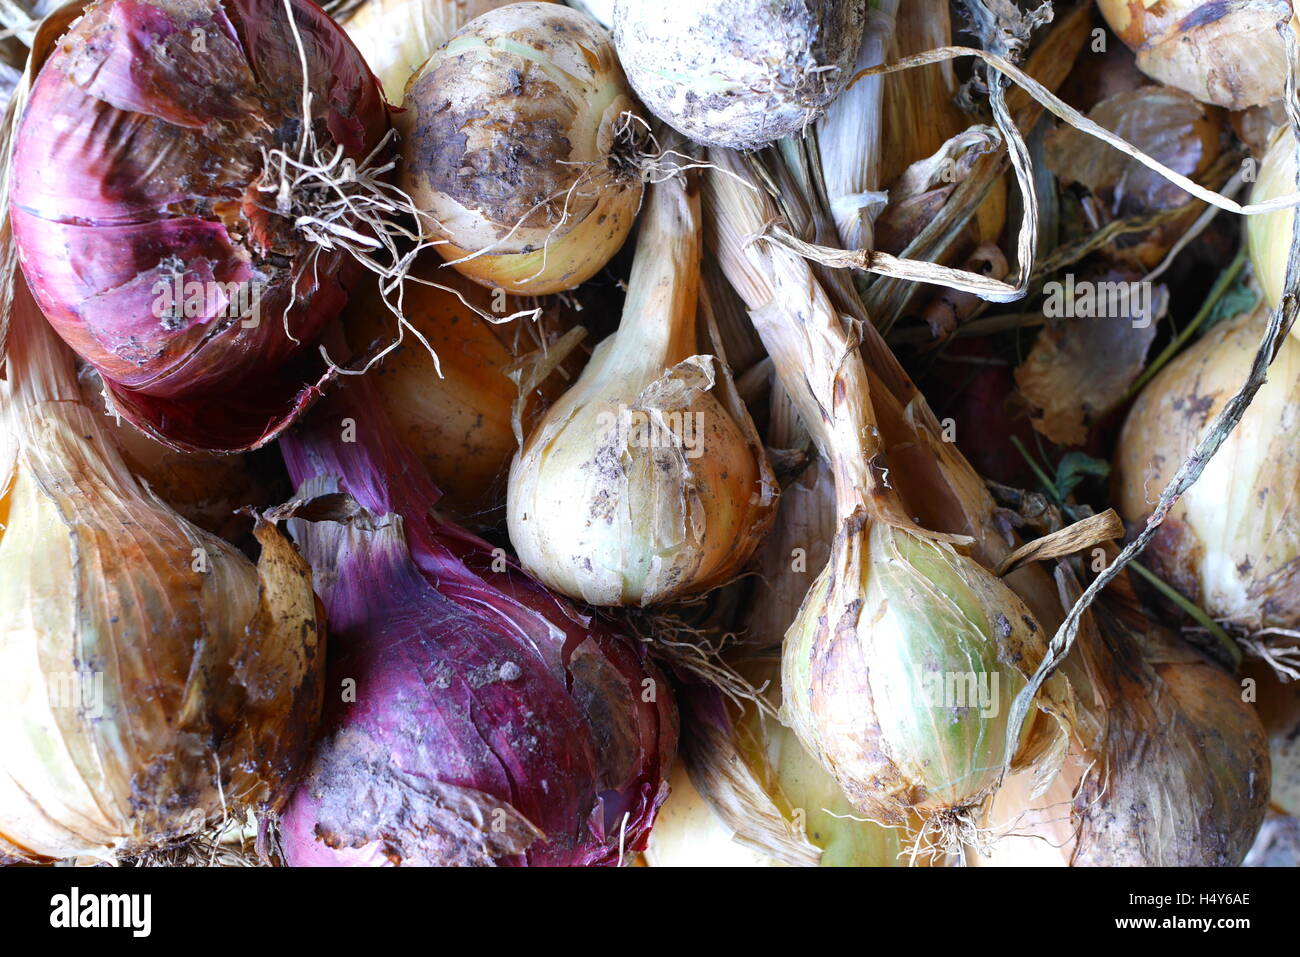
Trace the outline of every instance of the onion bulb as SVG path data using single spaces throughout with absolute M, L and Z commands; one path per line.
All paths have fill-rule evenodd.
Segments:
M 1246 673 L 1255 681 L 1257 711 L 1268 735 L 1272 774 L 1270 801 L 1273 808 L 1286 814 L 1300 817 L 1300 680 L 1293 678 L 1287 681 L 1279 680 L 1279 676 L 1271 667 L 1253 661 Z
M 401 103 L 409 79 L 451 35 L 471 20 L 486 12 L 508 4 L 512 0 L 366 0 L 343 24 L 345 30 L 361 52 L 380 83 L 389 102 Z
M 332 647 L 324 731 L 306 773 L 279 823 L 286 861 L 303 865 L 599 865 L 623 863 L 643 846 L 665 792 L 678 732 L 672 693 L 642 646 L 549 593 L 487 544 L 436 515 L 437 492 L 391 431 L 367 379 L 353 382 L 280 444 L 299 491 L 290 527 L 316 571 L 331 624 Z M 355 441 L 346 441 L 342 419 L 351 419 Z
M 1155 572 L 1214 617 L 1250 631 L 1269 627 L 1300 628 L 1300 453 L 1292 438 L 1300 423 L 1300 342 L 1289 336 L 1282 344 L 1266 380 L 1239 423 L 1193 485 L 1172 508 L 1143 556 Z M 1215 327 L 1162 370 L 1139 395 L 1121 432 L 1114 459 L 1115 498 L 1122 516 L 1131 523 L 1145 522 L 1159 496 L 1216 415 L 1246 379 L 1269 317 L 1262 307 L 1248 315 Z
M 986 863 L 1011 865 L 1063 863 L 1072 866 L 1238 866 L 1249 851 L 1265 815 L 1270 779 L 1268 747 L 1263 728 L 1237 680 L 1150 618 L 1138 603 L 1125 576 L 1108 586 L 1083 621 L 1074 647 L 1064 666 L 1077 693 L 1076 739 L 1064 771 L 1041 798 L 1016 793 L 1014 777 L 994 801 L 993 831 L 1020 835 L 997 840 Z M 1057 579 L 1071 584 L 1062 595 L 1071 605 L 1081 591 L 1071 575 L 1061 572 Z
M 366 179 L 348 172 L 367 169 L 389 126 L 382 95 L 359 53 L 338 26 L 312 2 L 292 0 L 103 0 L 91 4 L 53 49 L 34 81 L 14 146 L 10 209 L 19 258 L 36 300 L 64 341 L 102 373 L 116 413 L 173 448 L 194 451 L 238 451 L 270 442 L 314 400 L 327 379 L 314 346 L 326 324 L 338 315 L 362 266 L 345 248 L 361 225 L 338 196 L 360 198 Z M 311 125 L 304 126 L 304 75 L 310 76 Z M 322 169 L 299 175 L 299 162 Z
M 629 80 L 643 102 L 661 120 L 701 144 L 754 150 L 782 137 L 799 132 L 812 123 L 848 84 L 862 43 L 866 4 L 857 0 L 796 0 L 774 4 L 768 0 L 704 0 L 666 4 L 652 0 L 615 0 L 614 38 Z
M 599 271 L 622 246 L 638 210 L 643 188 L 634 150 L 645 124 L 637 115 L 608 33 L 583 13 L 554 3 L 517 3 L 485 13 L 456 32 L 411 79 L 396 122 L 403 133 L 401 183 L 422 214 L 422 230 L 450 264 L 477 283 L 519 294 L 541 295 L 572 289 Z
M 321 709 L 322 633 L 306 564 L 271 524 L 258 520 L 255 532 L 262 550 L 256 567 L 235 548 L 194 526 L 160 503 L 130 474 L 99 416 L 82 403 L 72 361 L 19 281 L 10 330 L 7 385 L 0 406 L 0 671 L 0 856 L 30 861 L 78 857 L 107 861 L 163 850 L 250 808 L 275 809 L 287 798 Z
M 1270 306 L 1276 309 L 1281 299 L 1285 278 L 1285 269 L 1292 238 L 1294 207 L 1288 207 L 1275 211 L 1246 218 L 1247 246 L 1256 278 Z M 1287 126 L 1279 126 L 1273 132 L 1267 149 L 1260 163 L 1257 179 L 1251 193 L 1250 202 L 1256 204 L 1289 195 L 1296 191 L 1295 144 Z
M 493 315 L 493 294 L 439 265 L 416 264 L 402 295 L 402 311 L 409 329 L 404 341 L 369 372 L 400 440 L 420 459 L 443 495 L 439 505 L 451 518 L 475 526 L 491 526 L 504 517 L 506 478 L 518 444 L 514 420 L 518 412 L 519 427 L 526 432 L 581 368 L 582 350 L 568 350 L 574 335 L 559 336 L 576 328 L 571 315 L 558 300 L 548 300 L 537 318 L 520 317 L 497 323 L 483 317 Z M 375 287 L 356 297 L 346 313 L 349 342 L 359 354 L 393 339 L 393 315 Z M 524 310 L 527 303 L 514 299 L 504 302 L 502 319 Z M 430 349 L 440 358 L 436 368 Z
M 510 538 L 526 570 L 554 589 L 596 605 L 647 605 L 697 595 L 732 578 L 741 570 L 771 522 L 776 496 L 775 482 L 755 429 L 720 360 L 697 350 L 696 312 L 700 278 L 700 222 L 698 189 L 676 176 L 653 187 L 642 224 L 620 329 L 599 344 L 579 380 L 549 411 L 524 442 L 511 468 L 507 502 Z
M 1123 0 L 1098 0 L 1098 5 L 1108 24 L 1136 55 L 1138 68 L 1159 82 L 1182 89 L 1202 101 L 1236 111 L 1281 98 L 1287 71 L 1285 42 L 1277 26 L 1294 17 L 1288 0 L 1236 0 L 1230 4 L 1212 0 L 1178 0 L 1156 3 L 1134 3 Z
M 1069 685 L 1058 674 L 1045 684 L 1028 719 L 1017 728 L 1009 724 L 1011 704 L 1045 656 L 1046 638 L 1030 611 L 1007 585 L 962 550 L 971 540 L 916 525 L 893 480 L 861 354 L 828 296 L 803 258 L 773 245 L 745 242 L 779 216 L 736 153 L 709 152 L 719 169 L 707 178 L 714 247 L 723 271 L 747 305 L 780 379 L 835 477 L 836 529 L 828 563 L 812 583 L 783 641 L 781 718 L 833 775 L 852 804 L 878 823 L 904 827 L 918 813 L 946 845 L 1001 782 L 1004 768 L 1038 767 L 1048 777 L 1064 759 L 1072 708 Z

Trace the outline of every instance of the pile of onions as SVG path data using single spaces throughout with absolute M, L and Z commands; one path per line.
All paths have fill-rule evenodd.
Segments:
M 331 653 L 323 737 L 279 824 L 283 855 L 290 865 L 601 865 L 621 863 L 641 848 L 663 798 L 676 742 L 676 713 L 670 689 L 638 642 L 625 638 L 546 591 L 484 542 L 435 515 L 437 494 L 414 459 L 397 443 L 366 379 L 344 389 L 280 446 L 299 491 L 291 530 L 314 568 L 331 625 Z M 357 441 L 343 439 L 350 419 Z
M 1300 627 L 1300 454 L 1291 438 L 1300 423 L 1300 341 L 1291 335 L 1282 344 L 1265 383 L 1218 453 L 1206 465 L 1200 478 L 1173 507 L 1143 556 L 1153 570 L 1212 616 L 1247 630 Z M 1175 359 L 1146 386 L 1130 412 L 1119 439 L 1114 460 L 1114 495 L 1119 510 L 1128 522 L 1143 523 L 1179 465 L 1188 457 L 1214 417 L 1245 381 L 1269 316 L 1263 308 L 1213 328 Z
M 541 295 L 572 289 L 598 272 L 623 245 L 640 205 L 643 184 L 635 148 L 646 129 L 632 101 L 609 34 L 583 13 L 557 4 L 516 3 L 488 12 L 465 25 L 430 57 L 408 84 L 397 123 L 403 135 L 401 184 L 420 210 L 422 231 L 451 265 L 477 283 L 519 294 Z
M 850 79 L 862 43 L 866 4 L 857 0 L 796 0 L 775 4 L 767 0 L 704 0 L 667 4 L 653 0 L 615 0 L 614 32 L 620 58 L 637 95 L 656 116 L 698 143 L 752 150 L 804 129 L 839 95 Z
M 504 516 L 507 475 L 519 442 L 515 429 L 526 433 L 580 370 L 585 351 L 569 348 L 582 334 L 573 312 L 555 298 L 546 301 L 539 316 L 508 317 L 525 311 L 527 301 L 506 299 L 500 321 L 491 321 L 495 295 L 434 262 L 422 260 L 413 267 L 401 301 L 407 330 L 403 341 L 369 372 L 399 439 L 419 458 L 442 493 L 440 508 L 459 522 L 476 527 L 496 526 Z M 392 314 L 376 286 L 354 296 L 345 320 L 349 344 L 360 354 L 391 343 L 395 334 Z
M 10 210 L 20 261 L 38 303 L 61 337 L 102 374 L 116 413 L 178 450 L 229 451 L 251 448 L 272 440 L 316 397 L 326 378 L 313 343 L 346 302 L 349 287 L 362 269 L 339 238 L 362 227 L 337 197 L 344 159 L 363 168 L 389 128 L 383 97 L 360 54 L 333 20 L 306 0 L 104 0 L 91 4 L 49 54 L 34 82 L 14 146 Z M 302 167 L 326 162 L 318 173 L 301 174 Z
M 508 490 L 508 521 L 511 540 L 526 570 L 554 589 L 597 605 L 648 605 L 700 594 L 738 575 L 771 523 L 776 499 L 775 482 L 753 423 L 731 384 L 729 372 L 719 359 L 698 350 L 696 316 L 700 282 L 701 241 L 698 188 L 680 175 L 652 187 L 642 223 L 622 321 L 617 332 L 600 343 L 577 383 L 553 406 L 524 442 L 512 467 Z
M 389 102 L 396 104 L 401 103 L 408 81 L 434 52 L 454 33 L 471 20 L 489 11 L 508 4 L 512 0 L 367 0 L 342 24 L 379 81 Z
M 71 355 L 54 336 L 20 280 L 10 329 L 7 384 L 0 405 L 0 671 L 0 859 L 46 860 L 78 857 L 106 861 L 163 850 L 251 808 L 275 811 L 288 796 L 321 710 L 323 635 L 307 565 L 271 524 L 258 520 L 255 532 L 262 551 L 256 567 L 237 550 L 168 509 L 132 476 L 113 444 L 104 419 L 82 403 Z
M 1238 0 L 1229 4 L 1211 0 L 1179 0 L 1152 4 L 1127 2 L 1123 0 L 1098 0 L 1098 6 L 1109 25 L 1136 55 L 1138 68 L 1159 82 L 1182 89 L 1202 101 L 1237 111 L 1281 98 L 1287 72 L 1286 46 L 1278 27 L 1289 19 L 1295 23 L 1291 4 L 1285 0 Z
M 772 244 L 746 242 L 779 215 L 747 165 L 734 152 L 710 151 L 720 171 L 708 177 L 706 193 L 716 226 L 712 244 L 723 270 L 748 307 L 781 381 L 834 475 L 837 528 L 829 562 L 811 586 L 784 642 L 782 718 L 833 775 L 852 804 L 876 822 L 904 827 L 916 813 L 944 839 L 958 835 L 1001 781 L 1003 769 L 1037 767 L 1048 777 L 1064 758 L 1072 704 L 1069 684 L 1058 676 L 1048 680 L 1023 726 L 1009 727 L 1011 703 L 1043 658 L 1047 639 L 1027 607 L 1007 585 L 960 549 L 970 538 L 923 529 L 914 521 L 890 475 L 868 373 L 839 313 L 805 261 Z M 948 693 L 956 684 L 982 689 L 980 701 Z

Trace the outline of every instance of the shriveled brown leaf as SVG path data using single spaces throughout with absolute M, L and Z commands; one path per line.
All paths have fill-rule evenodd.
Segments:
M 1121 92 L 1099 103 L 1087 116 L 1174 170 L 1193 179 L 1207 170 L 1222 149 L 1223 113 L 1174 88 L 1154 85 Z M 1091 136 L 1063 123 L 1047 137 L 1047 165 L 1064 184 L 1079 183 L 1104 200 L 1111 215 L 1128 215 L 1183 205 L 1188 199 L 1186 192 L 1160 175 Z

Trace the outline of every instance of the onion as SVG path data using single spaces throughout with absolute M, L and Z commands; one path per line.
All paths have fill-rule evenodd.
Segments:
M 423 214 L 424 231 L 455 269 L 481 284 L 521 294 L 542 295 L 574 288 L 600 270 L 624 243 L 640 205 L 642 184 L 633 148 L 645 125 L 636 114 L 610 38 L 600 26 L 576 10 L 547 3 L 516 3 L 484 14 L 462 28 L 428 60 L 410 82 L 397 123 L 403 134 L 402 184 Z
M 696 310 L 700 276 L 699 191 L 677 176 L 653 187 L 643 220 L 620 330 L 599 344 L 580 379 L 550 410 L 524 442 L 512 467 L 508 488 L 509 535 L 526 570 L 554 589 L 597 605 L 646 605 L 697 595 L 732 578 L 741 570 L 771 522 L 776 496 L 775 482 L 753 424 L 730 384 L 729 371 L 714 356 L 697 354 Z
M 274 810 L 286 799 L 321 709 L 322 638 L 308 567 L 270 523 L 256 522 L 261 556 L 256 568 L 237 550 L 166 508 L 131 476 L 99 416 L 81 401 L 71 355 L 52 334 L 20 279 L 13 308 L 0 447 L 0 758 L 0 856 L 30 861 L 80 857 L 106 861 L 163 850 L 248 809 Z
M 1247 217 L 1246 224 L 1247 247 L 1257 280 L 1270 306 L 1276 309 L 1281 299 L 1285 278 L 1286 263 L 1292 237 L 1294 207 L 1286 207 L 1277 211 Z M 1257 179 L 1251 193 L 1250 203 L 1256 204 L 1289 195 L 1296 190 L 1295 141 L 1286 126 L 1279 126 L 1273 131 L 1267 150 L 1260 163 Z
M 1253 662 L 1246 674 L 1256 682 L 1257 711 L 1268 735 L 1272 774 L 1271 805 L 1275 809 L 1292 816 L 1300 816 L 1300 684 L 1293 676 L 1294 668 L 1285 683 L 1272 669 Z
M 1270 369 L 1267 381 L 1199 479 L 1172 508 L 1144 555 L 1154 572 L 1216 618 L 1250 631 L 1271 627 L 1300 627 L 1300 454 L 1291 438 L 1300 420 L 1300 342 L 1288 336 Z M 1127 521 L 1140 524 L 1217 413 L 1245 380 L 1269 316 L 1263 309 L 1214 328 L 1162 370 L 1144 389 L 1130 412 L 1119 439 L 1114 460 L 1114 489 L 1118 508 Z
M 1289 19 L 1295 20 L 1288 0 L 1237 0 L 1231 4 L 1210 0 L 1181 0 L 1152 4 L 1135 4 L 1120 0 L 1098 0 L 1098 6 L 1109 25 L 1136 54 L 1138 68 L 1158 81 L 1184 90 L 1202 101 L 1235 110 L 1264 104 L 1282 97 L 1287 68 L 1285 43 L 1277 27 Z
M 340 165 L 346 159 L 365 171 L 388 126 L 383 99 L 361 56 L 329 16 L 304 0 L 104 0 L 92 4 L 61 40 L 36 77 L 14 146 L 11 212 L 20 260 L 37 301 L 58 332 L 105 379 L 114 409 L 133 424 L 179 450 L 234 451 L 269 442 L 312 401 L 327 378 L 312 346 L 346 301 L 348 288 L 361 270 L 336 227 L 365 228 L 335 205 L 339 192 L 371 190 L 364 175 L 347 181 Z M 324 155 L 335 165 L 287 186 L 299 157 L 314 164 Z M 311 77 L 312 125 L 303 132 L 304 72 Z
M 280 442 L 302 504 L 290 526 L 317 573 L 333 641 L 323 738 L 280 823 L 284 856 L 290 864 L 364 866 L 390 864 L 614 864 L 642 848 L 661 801 L 676 742 L 676 713 L 670 690 L 639 644 L 618 634 L 547 592 L 484 542 L 435 516 L 436 493 L 412 457 L 397 444 L 367 379 L 353 383 L 305 426 Z M 357 442 L 342 441 L 341 418 L 353 420 Z
M 849 81 L 862 41 L 866 5 L 858 0 L 795 0 L 774 4 L 767 0 L 699 0 L 665 5 L 654 0 L 615 0 L 614 38 L 629 80 L 643 102 L 659 118 L 698 143 L 752 150 L 804 129 L 836 98 Z
M 1045 654 L 1046 638 L 1029 610 L 1006 584 L 961 550 L 970 538 L 920 528 L 894 482 L 874 409 L 872 381 L 839 313 L 803 258 L 774 245 L 745 242 L 779 216 L 736 153 L 710 152 L 719 170 L 707 178 L 709 204 L 717 228 L 712 240 L 722 269 L 746 303 L 779 377 L 834 474 L 837 527 L 829 561 L 811 586 L 783 644 L 782 719 L 835 777 L 850 802 L 877 823 L 906 827 L 918 813 L 944 846 L 960 835 L 1001 780 L 1003 768 L 1039 767 L 1049 777 L 1064 757 L 1072 705 L 1068 683 L 1054 676 L 1036 699 L 1037 711 L 1020 727 L 1009 726 L 1010 705 Z
M 512 0 L 366 0 L 343 24 L 345 30 L 363 55 L 382 86 L 386 98 L 392 103 L 400 103 L 408 81 L 434 52 L 454 33 L 471 20 L 489 11 L 508 4 Z
M 439 505 L 452 519 L 478 527 L 494 525 L 504 518 L 506 478 L 518 444 L 515 428 L 529 429 L 581 368 L 582 352 L 568 348 L 581 333 L 567 309 L 557 301 L 548 301 L 537 320 L 522 317 L 500 322 L 489 321 L 494 295 L 444 268 L 417 263 L 402 296 L 402 310 L 409 330 L 403 342 L 370 372 L 398 437 L 420 459 L 443 494 Z M 358 353 L 392 339 L 393 316 L 376 287 L 354 298 L 347 315 L 348 338 Z M 523 301 L 506 302 L 502 319 L 524 309 Z M 440 357 L 436 366 L 430 350 Z

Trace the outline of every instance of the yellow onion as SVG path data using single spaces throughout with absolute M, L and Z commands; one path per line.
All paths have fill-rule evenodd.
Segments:
M 575 337 L 558 335 L 576 329 L 571 313 L 557 300 L 548 300 L 539 318 L 520 317 L 493 323 L 493 294 L 445 268 L 423 261 L 415 266 L 403 292 L 403 314 L 410 327 L 402 343 L 369 372 L 401 442 L 419 457 L 443 495 L 439 507 L 462 523 L 478 526 L 494 525 L 503 515 L 507 475 L 517 446 L 515 411 L 525 433 L 581 367 L 582 351 L 566 349 Z M 346 318 L 350 343 L 359 354 L 396 337 L 393 315 L 375 287 L 350 306 Z M 511 298 L 500 304 L 502 320 L 524 310 L 526 303 Z M 439 357 L 437 367 L 430 350 Z
M 229 540 L 237 539 L 247 528 L 248 521 L 235 513 L 251 506 L 268 507 L 285 496 L 276 487 L 275 476 L 267 474 L 255 464 L 249 453 L 233 454 L 186 453 L 174 450 L 112 415 L 108 407 L 102 380 L 93 366 L 84 365 L 78 371 L 82 400 L 87 407 L 105 416 L 99 423 L 107 429 L 132 474 L 189 522 Z
M 681 751 L 689 774 L 678 771 L 646 851 L 650 866 L 767 866 L 790 865 L 851 866 L 896 866 L 904 843 L 902 832 L 866 821 L 847 800 L 835 780 L 771 712 L 781 699 L 780 648 L 784 633 L 796 615 L 808 585 L 826 561 L 835 529 L 835 489 L 830 469 L 818 457 L 784 488 L 774 527 L 761 546 L 752 588 L 743 600 L 736 668 L 754 688 L 760 688 L 769 708 L 724 701 L 718 691 L 697 686 L 682 687 L 678 700 L 687 715 Z M 767 440 L 783 446 L 791 443 L 783 428 L 791 417 L 775 412 Z
M 1122 0 L 1098 0 L 1098 5 L 1108 24 L 1136 55 L 1138 68 L 1158 81 L 1184 90 L 1202 101 L 1237 111 L 1281 98 L 1287 71 L 1285 41 L 1276 28 L 1294 15 L 1287 0 L 1238 0 L 1229 4 L 1215 0 L 1143 0 L 1139 4 Z
M 41 860 L 81 857 L 107 860 L 166 848 L 249 808 L 276 808 L 287 798 L 320 711 L 322 640 L 308 567 L 272 525 L 258 521 L 256 533 L 263 551 L 256 567 L 234 548 L 186 521 L 151 496 L 131 475 L 98 416 L 81 401 L 71 355 L 56 339 L 20 282 L 10 332 L 0 465 L 3 522 L 0 545 L 0 857 Z
M 1282 296 L 1286 265 L 1292 237 L 1294 206 L 1272 212 L 1248 217 L 1246 221 L 1247 247 L 1257 280 L 1270 306 L 1276 308 Z M 1292 194 L 1296 189 L 1296 175 L 1294 141 L 1285 125 L 1274 130 L 1259 169 L 1249 202 L 1256 204 Z
M 524 442 L 512 466 L 508 488 L 509 535 L 525 569 L 552 588 L 598 605 L 645 605 L 697 595 L 732 578 L 741 570 L 771 522 L 776 496 L 775 481 L 747 411 L 736 395 L 724 363 L 697 349 L 696 310 L 700 279 L 700 223 L 698 190 L 677 176 L 653 187 L 643 220 L 620 330 L 600 343 L 578 382 L 556 403 Z
M 1013 729 L 1008 722 L 1011 704 L 1043 658 L 1047 638 L 1029 610 L 1010 588 L 962 550 L 971 539 L 920 528 L 894 480 L 872 402 L 873 389 L 861 356 L 840 315 L 805 260 L 779 246 L 745 241 L 779 216 L 735 154 L 710 151 L 720 171 L 707 179 L 710 208 L 717 227 L 712 239 L 723 270 L 746 303 L 780 379 L 834 474 L 837 527 L 829 561 L 810 588 L 784 642 L 782 719 L 833 775 L 852 804 L 877 822 L 904 827 L 918 812 L 946 844 L 996 788 L 1006 768 L 1038 767 L 1050 775 L 1064 758 L 1071 704 L 1068 684 L 1058 677 L 1045 684 L 1028 721 Z
M 978 863 L 1001 866 L 1067 864 L 1071 866 L 1238 866 L 1248 852 L 1263 821 L 1270 788 L 1269 748 L 1259 719 L 1244 697 L 1242 684 L 1146 615 L 1137 602 L 1125 577 L 1106 589 L 1085 619 L 1065 668 L 1076 691 L 1079 711 L 1074 746 L 1061 776 L 1037 799 L 1019 790 L 1014 776 L 995 799 L 990 817 L 991 832 L 1001 837 Z M 1077 584 L 1062 597 L 1077 599 Z
M 1212 616 L 1251 631 L 1268 627 L 1296 628 L 1300 620 L 1300 455 L 1293 438 L 1300 421 L 1300 342 L 1288 336 L 1247 412 L 1195 483 L 1173 507 L 1143 556 L 1153 570 Z M 1214 328 L 1161 371 L 1140 394 L 1122 430 L 1114 459 L 1115 500 L 1123 517 L 1131 523 L 1145 522 L 1160 494 L 1222 407 L 1246 379 L 1269 316 L 1261 307 L 1250 314 Z
M 366 0 L 342 25 L 363 55 L 382 87 L 390 103 L 401 103 L 408 80 L 451 35 L 471 20 L 488 11 L 507 4 L 512 0 Z
M 866 3 L 855 0 L 695 0 L 668 4 L 654 0 L 617 0 L 614 11 L 614 31 L 620 58 L 639 97 L 655 115 L 697 143 L 754 150 L 784 136 L 803 132 L 846 87 L 862 42 Z
M 457 270 L 480 284 L 520 294 L 541 295 L 574 288 L 600 270 L 623 244 L 639 207 L 643 187 L 634 149 L 646 126 L 638 117 L 608 33 L 581 12 L 551 3 L 517 3 L 485 13 L 456 32 L 410 80 L 396 123 L 404 138 L 401 184 L 422 213 L 422 231 Z

